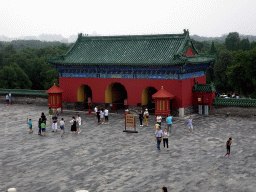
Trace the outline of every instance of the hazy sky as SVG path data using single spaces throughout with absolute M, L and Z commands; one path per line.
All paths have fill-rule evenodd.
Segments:
M 4 35 L 9 37 L 30 36 L 37 36 L 41 34 L 60 34 L 65 37 L 82 33 L 92 34 L 94 31 L 102 35 L 113 35 L 154 34 L 177 33 L 183 33 L 183 29 L 189 29 L 191 35 L 196 34 L 200 36 L 215 37 L 235 31 L 246 35 L 256 35 L 256 0 L 153 0 L 155 1 L 147 0 L 80 0 L 82 1 L 74 0 L 70 1 L 48 0 L 41 1 L 31 0 L 0 0 L 0 35 Z

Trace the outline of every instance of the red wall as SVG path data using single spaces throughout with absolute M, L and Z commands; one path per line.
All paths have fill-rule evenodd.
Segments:
M 151 86 L 159 90 L 164 85 L 164 89 L 174 95 L 175 95 L 174 106 L 176 108 L 186 107 L 193 104 L 193 94 L 192 90 L 195 83 L 196 82 L 202 83 L 206 83 L 206 76 L 201 77 L 182 80 L 168 80 L 134 79 L 121 79 L 99 78 L 100 79 L 94 78 L 77 78 L 59 77 L 59 87 L 64 91 L 62 97 L 64 102 L 77 102 L 77 91 L 79 87 L 83 84 L 87 85 L 91 88 L 92 92 L 92 102 L 99 103 L 105 103 L 105 91 L 109 84 L 116 82 L 116 83 L 120 83 L 126 88 L 127 94 L 128 105 L 135 105 L 142 102 L 142 93 L 144 89 Z

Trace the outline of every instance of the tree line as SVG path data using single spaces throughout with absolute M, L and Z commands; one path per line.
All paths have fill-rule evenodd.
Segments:
M 27 47 L 19 51 L 17 51 L 12 43 L 6 45 L 0 44 L 0 88 L 17 89 L 23 89 L 44 90 L 49 89 L 55 82 L 58 86 L 58 81 L 59 75 L 58 71 L 54 69 L 54 67 L 47 64 L 47 59 L 58 55 L 65 54 L 71 46 L 63 43 L 59 45 L 55 46 L 49 46 L 42 48 L 31 48 Z
M 21 89 L 45 90 L 50 88 L 54 83 L 58 84 L 59 73 L 51 66 L 47 64 L 47 58 L 53 57 L 59 55 L 64 54 L 69 50 L 72 44 L 45 42 L 42 45 L 40 41 L 35 41 L 32 45 L 25 41 L 15 41 L 10 43 L 0 43 L 0 88 Z M 237 92 L 248 97 L 256 98 L 256 41 L 250 42 L 248 38 L 241 40 L 237 32 L 230 32 L 224 41 L 217 40 L 213 41 L 204 41 L 202 42 L 193 40 L 193 43 L 200 53 L 211 54 L 216 56 L 216 61 L 214 66 L 210 66 L 206 73 L 207 83 L 213 82 L 217 91 L 221 93 L 225 92 Z

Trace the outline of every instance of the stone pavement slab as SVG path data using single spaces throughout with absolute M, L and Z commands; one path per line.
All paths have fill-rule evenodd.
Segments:
M 71 134 L 69 120 L 78 113 L 74 111 L 64 111 L 58 118 L 65 118 L 66 130 L 64 137 L 60 137 L 60 128 L 57 133 L 52 133 L 48 120 L 46 127 L 46 137 L 38 136 L 37 122 L 43 111 L 48 116 L 48 107 L 29 105 L 17 105 L 7 106 L 0 103 L 0 160 L 0 191 L 5 191 L 14 186 L 18 192 L 32 192 L 36 191 L 43 192 L 74 192 L 79 189 L 84 189 L 90 192 L 117 191 L 123 192 L 150 191 L 161 192 L 162 186 L 166 186 L 169 191 L 185 192 L 194 191 L 246 191 L 251 192 L 255 191 L 256 185 L 255 181 L 256 175 L 256 143 L 255 118 L 249 118 L 214 116 L 194 116 L 194 133 L 187 132 L 186 119 L 174 118 L 173 126 L 176 130 L 176 134 L 169 137 L 170 151 L 164 151 L 161 142 L 161 151 L 157 151 L 154 137 L 154 116 L 149 117 L 149 127 L 140 127 L 138 117 L 136 120 L 138 133 L 124 133 L 124 117 L 120 114 L 109 114 L 110 125 L 97 125 L 94 121 L 94 115 L 88 115 L 84 112 L 79 112 L 82 119 L 81 133 L 77 135 Z M 230 136 L 234 139 L 231 148 L 231 159 L 222 158 L 226 152 L 225 143 Z M 26 122 L 28 117 L 32 119 L 34 132 L 30 134 Z

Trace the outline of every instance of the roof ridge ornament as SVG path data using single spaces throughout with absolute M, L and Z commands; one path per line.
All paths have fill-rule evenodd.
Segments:
M 189 35 L 189 30 L 187 29 L 182 30 L 184 31 L 184 35 L 188 35 L 187 34 Z

